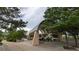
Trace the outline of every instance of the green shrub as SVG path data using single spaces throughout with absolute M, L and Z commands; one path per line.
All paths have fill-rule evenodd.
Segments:
M 22 30 L 18 30 L 20 31 L 14 31 L 10 32 L 7 36 L 7 41 L 17 42 L 15 41 L 20 40 L 26 35 L 24 35 L 24 31 Z
M 47 37 L 47 38 L 44 40 L 48 42 L 53 40 L 52 39 L 52 38 Z

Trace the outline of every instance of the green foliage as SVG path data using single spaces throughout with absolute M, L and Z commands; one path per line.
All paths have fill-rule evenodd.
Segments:
M 75 7 L 51 7 L 47 9 L 44 16 L 45 20 L 46 21 L 43 21 L 40 25 L 40 29 L 45 30 L 49 31 L 47 32 L 52 31 L 50 32 L 56 31 L 60 32 L 67 31 L 68 32 L 75 31 L 73 32 L 78 31 L 79 27 L 79 8 Z
M 77 41 L 79 33 L 79 7 L 51 7 L 47 9 L 44 16 L 45 20 L 45 21 L 42 22 L 39 27 L 41 29 L 48 32 L 48 33 L 52 32 L 51 33 L 55 32 L 55 34 L 60 33 L 62 34 L 60 35 L 65 34 L 66 38 L 66 43 L 67 41 L 68 42 L 67 37 L 67 33 L 71 34 L 74 38 L 75 40 L 75 46 L 77 46 Z M 68 44 L 68 43 L 67 43 L 67 44 Z
M 17 42 L 15 41 L 20 40 L 25 36 L 24 31 L 25 30 L 21 30 L 17 31 L 14 31 L 10 32 L 7 36 L 7 41 Z
M 19 17 L 22 17 L 20 13 L 20 8 L 18 7 L 0 7 L 0 27 L 9 31 L 12 31 L 18 29 L 16 28 L 20 28 L 25 27 L 27 22 L 25 22 Z M 18 19 L 18 20 L 17 21 L 17 19 Z
M 0 23 L 1 28 L 2 28 L 6 29 L 10 22 L 11 24 L 13 19 L 14 21 L 14 18 L 18 19 L 16 18 L 19 17 L 19 11 L 20 13 L 19 8 L 15 7 L 0 7 L 0 21 L 1 25 Z
M 3 33 L 4 35 L 2 35 L 2 33 L 0 33 L 0 40 L 2 40 L 3 39 L 3 36 L 5 37 L 5 40 L 7 38 L 8 41 L 16 41 L 17 39 L 20 40 L 24 36 L 24 31 L 21 29 L 26 26 L 27 22 L 25 22 L 21 19 L 22 15 L 20 14 L 21 12 L 20 12 L 20 8 L 19 7 L 0 7 L 0 29 L 5 29 L 6 30 L 6 32 L 9 32 L 5 34 L 5 33 Z M 19 28 L 19 31 L 17 31 L 17 28 Z M 6 37 L 5 36 L 6 36 Z
M 52 39 L 53 38 L 48 37 L 45 39 L 44 40 L 48 42 L 50 41 L 51 43 Z

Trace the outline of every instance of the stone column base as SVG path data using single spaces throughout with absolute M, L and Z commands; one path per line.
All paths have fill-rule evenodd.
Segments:
M 35 30 L 34 35 L 32 42 L 33 47 L 34 46 L 38 46 L 39 44 L 39 34 L 37 30 L 36 32 Z

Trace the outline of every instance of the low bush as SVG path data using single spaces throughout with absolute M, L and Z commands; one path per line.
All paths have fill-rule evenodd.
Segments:
M 48 37 L 45 39 L 48 43 L 50 41 L 51 43 L 52 40 L 53 39 Z
M 20 40 L 25 36 L 25 35 L 23 30 L 18 30 L 20 31 L 14 31 L 10 32 L 7 36 L 7 41 L 17 42 L 15 41 Z

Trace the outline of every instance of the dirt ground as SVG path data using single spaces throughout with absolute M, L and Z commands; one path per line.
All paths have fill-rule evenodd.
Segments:
M 62 46 L 63 46 L 61 43 L 57 42 L 43 42 L 39 44 L 41 45 L 37 46 L 32 46 L 32 41 L 30 40 L 25 40 L 21 42 L 11 42 L 3 41 L 3 45 L 1 46 L 0 47 L 0 51 L 75 51 L 73 50 L 64 49 Z

